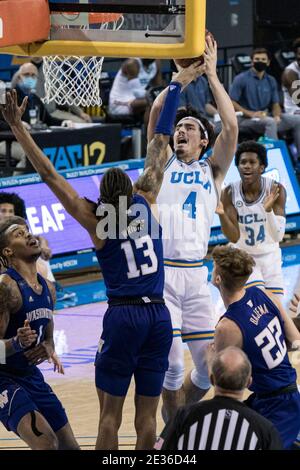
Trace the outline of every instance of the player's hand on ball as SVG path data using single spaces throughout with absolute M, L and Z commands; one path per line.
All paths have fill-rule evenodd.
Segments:
M 184 88 L 188 85 L 194 80 L 205 73 L 206 69 L 206 65 L 204 64 L 201 65 L 199 62 L 193 62 L 189 67 L 185 68 L 181 68 L 178 73 L 173 76 L 172 80 L 179 82 Z
M 206 39 L 206 46 L 204 54 L 204 63 L 206 66 L 206 74 L 208 78 L 217 74 L 217 44 L 209 35 Z

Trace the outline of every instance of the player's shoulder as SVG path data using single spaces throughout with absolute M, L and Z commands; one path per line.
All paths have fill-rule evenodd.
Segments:
M 9 276 L 9 275 L 5 273 L 0 275 L 0 304 L 6 307 L 13 311 L 17 309 L 21 306 L 22 302 L 22 298 L 16 281 Z

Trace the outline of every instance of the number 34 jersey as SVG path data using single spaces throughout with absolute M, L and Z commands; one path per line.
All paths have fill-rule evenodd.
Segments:
M 209 160 L 203 161 L 196 160 L 186 163 L 178 159 L 173 155 L 167 164 L 165 170 L 163 182 L 157 200 L 159 205 L 160 217 L 160 221 L 163 231 L 163 236 L 164 258 L 168 260 L 178 260 L 197 261 L 204 258 L 207 253 L 211 227 L 218 200 L 218 197 Z
M 262 190 L 258 199 L 251 203 L 246 202 L 242 188 L 242 182 L 238 181 L 231 184 L 232 196 L 232 203 L 238 214 L 238 221 L 240 232 L 240 238 L 234 246 L 247 252 L 252 255 L 266 254 L 274 251 L 279 250 L 279 243 L 274 242 L 272 238 L 268 232 L 266 220 L 266 213 L 263 205 L 265 197 L 270 194 L 271 189 L 275 181 L 267 177 L 262 177 Z
M 231 320 L 236 323 L 242 333 L 243 341 L 242 349 L 247 354 L 252 366 L 252 375 L 253 381 L 250 389 L 257 393 L 267 393 L 287 386 L 296 382 L 296 371 L 291 365 L 288 356 L 284 330 L 284 323 L 277 307 L 265 293 L 265 292 L 255 286 L 247 289 L 244 297 L 240 300 L 231 304 L 222 318 L 226 318 Z

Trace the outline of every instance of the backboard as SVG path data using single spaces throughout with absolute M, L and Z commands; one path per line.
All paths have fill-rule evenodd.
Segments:
M 50 27 L 48 40 L 7 48 L 1 48 L 0 52 L 10 53 L 18 55 L 45 56 L 52 55 L 122 57 L 163 58 L 175 58 L 194 57 L 202 55 L 205 45 L 206 0 L 49 0 L 50 18 Z

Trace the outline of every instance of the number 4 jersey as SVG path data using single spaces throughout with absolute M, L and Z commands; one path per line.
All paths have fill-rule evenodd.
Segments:
M 256 255 L 265 254 L 279 250 L 279 243 L 274 242 L 271 236 L 269 235 L 266 224 L 266 213 L 263 205 L 265 197 L 270 194 L 270 193 L 274 180 L 266 177 L 262 177 L 262 190 L 257 200 L 249 204 L 245 199 L 242 188 L 242 182 L 238 181 L 231 184 L 232 196 L 232 203 L 238 214 L 238 221 L 240 232 L 240 238 L 234 246 L 247 252 L 252 255 Z
M 247 289 L 244 297 L 240 300 L 231 304 L 223 317 L 232 320 L 239 328 L 243 337 L 243 350 L 247 355 L 252 365 L 252 375 L 253 381 L 250 389 L 257 393 L 266 393 L 286 387 L 291 384 L 296 382 L 296 371 L 291 365 L 288 356 L 284 330 L 284 324 L 279 311 L 275 304 L 271 300 L 262 290 L 256 287 L 252 287 Z

